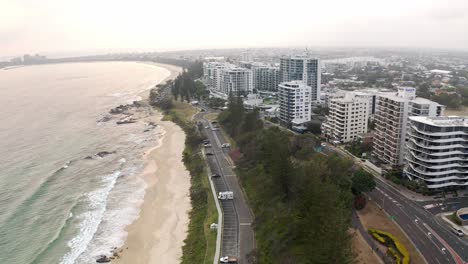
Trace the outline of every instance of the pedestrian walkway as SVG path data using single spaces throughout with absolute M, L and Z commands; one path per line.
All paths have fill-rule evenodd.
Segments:
M 353 227 L 359 231 L 362 236 L 373 250 L 374 254 L 375 254 L 385 263 L 394 263 L 393 259 L 392 259 L 379 249 L 376 242 L 375 241 L 363 226 L 355 210 L 353 208 L 352 215 L 352 223 Z

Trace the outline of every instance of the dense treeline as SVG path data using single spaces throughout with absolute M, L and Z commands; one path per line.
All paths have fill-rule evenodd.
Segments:
M 233 151 L 232 155 L 236 160 L 237 170 L 255 216 L 255 228 L 257 244 L 257 251 L 251 254 L 250 263 L 338 263 L 342 264 L 354 262 L 351 247 L 351 238 L 347 231 L 350 226 L 351 209 L 353 202 L 353 190 L 368 190 L 362 184 L 353 186 L 352 177 L 354 173 L 352 161 L 335 156 L 327 157 L 312 150 L 320 144 L 312 135 L 295 135 L 275 127 L 265 129 L 257 111 L 248 112 L 244 111 L 241 99 L 230 96 L 227 110 L 220 114 L 219 121 L 222 126 L 235 140 L 239 149 Z
M 195 79 L 200 78 L 203 74 L 203 62 L 198 60 L 196 61 L 187 60 L 170 58 L 164 57 L 155 57 L 150 59 L 148 59 L 159 63 L 169 64 L 181 67 L 191 73 L 194 80 Z
M 187 66 L 188 67 L 173 81 L 171 90 L 173 97 L 174 95 L 175 100 L 185 100 L 189 102 L 193 99 L 199 100 L 205 97 L 208 97 L 209 93 L 204 84 L 200 81 L 195 79 L 202 77 L 203 71 L 203 63 L 196 61 Z

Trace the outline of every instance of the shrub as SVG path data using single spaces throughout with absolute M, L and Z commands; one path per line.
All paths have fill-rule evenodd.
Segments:
M 391 234 L 380 230 L 372 229 L 368 229 L 369 233 L 377 240 L 381 243 L 386 245 L 389 249 L 389 250 L 395 257 L 396 250 L 402 257 L 402 259 L 399 258 L 401 257 L 395 258 L 398 261 L 395 263 L 409 264 L 410 262 L 410 256 L 406 248 L 402 245 L 398 239 Z
M 361 195 L 357 196 L 356 196 L 354 200 L 354 205 L 356 209 L 356 210 L 360 210 L 364 208 L 365 208 L 367 202 L 365 197 Z
M 390 247 L 389 246 L 388 251 L 390 254 L 391 255 L 394 257 L 396 263 L 399 264 L 401 263 L 401 259 L 400 256 L 396 250 Z
M 462 225 L 462 222 L 457 215 L 455 211 L 449 218 L 451 219 L 449 220 L 453 220 L 451 221 L 458 225 Z

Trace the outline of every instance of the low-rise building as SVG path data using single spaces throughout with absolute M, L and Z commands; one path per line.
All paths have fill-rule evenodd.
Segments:
M 428 188 L 434 190 L 439 190 L 451 187 L 466 188 L 468 185 L 468 117 L 458 117 L 454 116 L 444 117 L 432 117 L 418 116 L 409 118 L 408 142 L 406 144 L 407 149 L 405 157 L 406 163 L 404 170 L 404 174 L 410 179 L 425 183 Z

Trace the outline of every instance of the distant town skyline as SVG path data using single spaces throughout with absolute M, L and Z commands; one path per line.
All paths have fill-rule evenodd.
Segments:
M 468 2 L 463 0 L 385 0 L 381 1 L 363 0 L 347 1 L 343 0 L 315 1 L 293 0 L 279 4 L 270 1 L 260 0 L 254 1 L 240 0 L 232 4 L 211 0 L 189 1 L 95 1 L 23 0 L 17 1 L 5 0 L 0 2 L 0 57 L 18 56 L 27 53 L 76 53 L 158 51 L 194 49 L 232 48 L 283 47 L 384 47 L 458 49 L 468 49 L 468 35 L 465 30 L 468 23 Z

